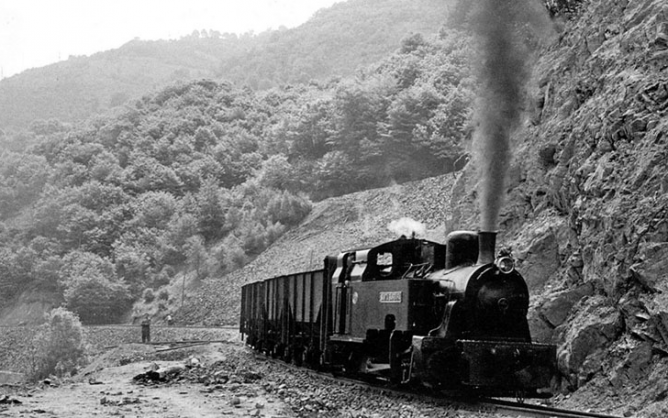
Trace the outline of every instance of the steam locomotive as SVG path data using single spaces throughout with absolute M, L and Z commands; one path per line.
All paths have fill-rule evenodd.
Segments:
M 240 331 L 252 348 L 300 365 L 378 377 L 397 384 L 417 384 L 440 390 L 469 392 L 489 396 L 549 397 L 551 382 L 556 374 L 556 346 L 532 343 L 527 318 L 529 296 L 526 282 L 516 270 L 510 252 L 503 252 L 495 258 L 496 233 L 492 232 L 455 231 L 449 234 L 445 245 L 422 239 L 404 237 L 375 247 L 346 251 L 326 257 L 322 269 L 286 275 L 248 284 L 242 287 Z

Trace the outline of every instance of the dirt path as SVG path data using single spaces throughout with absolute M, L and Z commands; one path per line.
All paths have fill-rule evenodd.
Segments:
M 18 405 L 0 406 L 0 417 L 126 417 L 156 418 L 161 417 L 218 417 L 225 416 L 290 417 L 294 416 L 288 407 L 276 396 L 267 393 L 259 383 L 232 383 L 212 385 L 177 379 L 173 382 L 148 385 L 133 382 L 133 377 L 143 373 L 154 364 L 164 367 L 184 364 L 183 360 L 174 361 L 146 360 L 123 365 L 117 365 L 119 354 L 107 355 L 93 363 L 92 367 L 70 382 L 50 386 L 42 384 L 28 392 L 15 394 L 12 398 L 23 402 Z M 210 344 L 199 347 L 187 354 L 199 358 L 203 367 L 226 358 L 243 347 L 231 344 Z M 127 348 L 123 355 L 128 356 Z

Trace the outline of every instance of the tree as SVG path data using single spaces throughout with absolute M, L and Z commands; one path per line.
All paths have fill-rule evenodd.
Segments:
M 291 157 L 301 157 L 311 159 L 315 159 L 320 158 L 332 148 L 328 143 L 329 138 L 334 131 L 333 121 L 331 116 L 334 110 L 330 99 L 316 99 L 304 105 L 300 110 L 296 111 L 295 120 L 286 129 L 286 139 L 290 146 L 289 152 Z
M 431 134 L 429 122 L 443 99 L 440 95 L 432 86 L 421 84 L 412 86 L 398 94 L 388 110 L 388 122 L 382 125 L 385 139 L 385 147 L 388 160 L 388 167 L 393 178 L 399 181 L 413 180 L 424 177 L 432 173 L 438 172 L 439 161 L 430 148 L 429 143 Z
M 116 278 L 113 264 L 109 261 L 91 253 L 81 252 L 71 252 L 63 260 L 63 265 L 60 271 L 60 282 L 64 289 L 64 295 L 66 306 L 72 311 L 76 313 L 83 322 L 92 324 L 113 323 L 119 319 L 129 306 L 131 300 L 128 285 Z
M 186 244 L 188 239 L 198 233 L 198 227 L 197 218 L 193 215 L 187 212 L 177 214 L 170 223 L 168 230 L 159 239 L 160 251 L 162 256 L 160 262 L 166 265 L 178 265 L 186 261 Z
M 22 154 L 10 152 L 0 153 L 0 219 L 6 219 L 22 208 L 36 201 L 46 184 L 51 171 L 44 157 L 28 154 Z
M 14 296 L 20 291 L 23 284 L 19 276 L 16 275 L 16 254 L 9 247 L 0 247 L 0 299 L 7 300 L 11 299 Z
M 221 237 L 224 230 L 225 222 L 225 215 L 226 211 L 223 204 L 223 197 L 216 181 L 212 178 L 207 178 L 202 185 L 197 195 L 198 209 L 198 220 L 199 232 L 207 242 Z
M 97 274 L 88 276 L 73 276 L 68 279 L 64 293 L 65 302 L 67 307 L 78 315 L 85 324 L 104 324 L 117 322 L 130 306 L 131 299 L 129 290 L 127 285 L 119 281 L 113 281 Z
M 285 155 L 273 155 L 263 162 L 262 169 L 259 174 L 259 181 L 262 186 L 275 188 L 285 190 L 292 190 L 296 189 L 298 183 L 296 181 L 292 166 Z
M 115 272 L 118 278 L 129 285 L 129 289 L 131 296 L 137 296 L 148 283 L 151 276 L 151 264 L 148 256 L 141 247 L 132 246 L 125 242 L 120 241 L 115 243 L 113 253 L 115 262 L 114 263 Z
M 203 278 L 199 275 L 206 269 L 203 269 L 204 260 L 206 259 L 206 249 L 204 245 L 204 241 L 201 236 L 196 235 L 187 239 L 185 247 L 189 265 L 195 272 L 195 277 L 197 281 Z M 181 308 L 183 306 L 185 295 L 185 273 L 183 277 L 181 297 Z
M 426 48 L 429 44 L 425 40 L 421 33 L 413 33 L 406 37 L 401 41 L 400 54 L 408 54 L 420 52 L 420 49 Z
M 196 279 L 202 279 L 201 273 L 203 272 L 203 265 L 206 259 L 206 248 L 204 244 L 204 241 L 200 235 L 196 235 L 186 239 L 185 249 L 189 264 L 196 274 Z
M 71 204 L 61 208 L 62 219 L 61 223 L 57 226 L 58 235 L 65 248 L 72 250 L 85 249 L 89 249 L 88 245 L 96 243 L 89 238 L 94 238 L 91 234 L 100 223 L 98 214 L 93 211 L 78 204 Z
M 134 219 L 130 222 L 136 227 L 143 227 L 161 230 L 167 230 L 173 217 L 177 210 L 177 200 L 173 195 L 164 191 L 150 191 L 137 196 L 134 201 L 135 213 Z
M 269 223 L 279 223 L 283 225 L 290 226 L 298 224 L 310 212 L 312 207 L 311 202 L 302 197 L 297 196 L 287 191 L 283 191 L 274 195 L 267 203 L 267 219 Z

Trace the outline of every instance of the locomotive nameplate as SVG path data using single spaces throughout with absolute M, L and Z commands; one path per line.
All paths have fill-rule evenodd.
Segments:
M 401 303 L 402 301 L 402 291 L 392 291 L 388 292 L 380 292 L 380 297 L 379 299 L 380 303 Z

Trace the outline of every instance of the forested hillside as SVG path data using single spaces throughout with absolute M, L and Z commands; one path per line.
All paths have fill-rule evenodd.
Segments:
M 7 302 L 31 289 L 48 292 L 54 305 L 62 302 L 88 323 L 117 321 L 133 301 L 161 302 L 161 309 L 174 309 L 177 298 L 169 284 L 220 276 L 247 263 L 310 212 L 311 200 L 450 172 L 465 158 L 473 94 L 470 63 L 471 40 L 464 32 L 446 29 L 427 36 L 411 34 L 396 45 L 396 52 L 366 68 L 360 68 L 355 77 L 257 91 L 207 79 L 176 84 L 131 102 L 114 112 L 72 125 L 54 121 L 32 123 L 30 131 L 1 136 L 4 151 L 0 157 L 0 298 Z
M 232 82 L 239 87 L 247 85 L 254 89 L 265 89 L 278 86 L 351 75 L 360 67 L 375 63 L 395 50 L 400 40 L 413 33 L 432 34 L 440 28 L 451 0 L 348 0 L 318 12 L 306 23 L 294 29 L 273 30 L 257 34 L 250 33 L 239 35 L 208 30 L 196 30 L 189 36 L 176 40 L 143 41 L 136 38 L 117 49 L 88 56 L 71 57 L 66 61 L 27 71 L 0 81 L 0 129 L 28 127 L 32 121 L 56 118 L 62 122 L 78 121 L 159 89 L 176 81 L 187 81 L 203 78 Z

